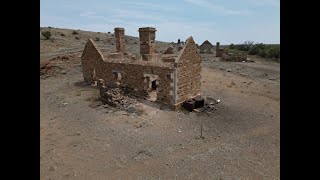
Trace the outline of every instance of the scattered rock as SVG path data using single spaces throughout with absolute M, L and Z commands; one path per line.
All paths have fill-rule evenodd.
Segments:
M 136 111 L 135 107 L 131 106 L 130 105 L 127 109 L 128 112 L 131 113 L 135 113 Z
M 229 69 L 225 70 L 228 72 L 232 72 L 233 71 Z
M 62 70 L 61 72 L 62 74 L 66 74 L 68 73 L 64 70 Z
M 137 161 L 138 161 L 147 159 L 152 156 L 152 153 L 148 150 L 144 150 L 137 152 L 135 156 L 132 158 Z
M 56 168 L 52 166 L 49 168 L 49 171 L 54 171 Z

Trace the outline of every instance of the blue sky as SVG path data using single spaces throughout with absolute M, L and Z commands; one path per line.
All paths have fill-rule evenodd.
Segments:
M 125 34 L 138 37 L 138 28 L 150 26 L 157 28 L 156 37 L 157 40 L 169 42 L 176 42 L 179 37 L 183 41 L 192 35 L 197 44 L 201 44 L 204 40 L 208 40 L 214 44 L 218 41 L 222 44 L 239 43 L 249 40 L 256 42 L 269 43 L 280 43 L 280 0 L 160 0 L 76 0 L 40 0 L 40 27 L 49 26 L 60 28 L 64 28 L 77 29 L 100 32 L 113 32 L 114 27 L 125 27 Z

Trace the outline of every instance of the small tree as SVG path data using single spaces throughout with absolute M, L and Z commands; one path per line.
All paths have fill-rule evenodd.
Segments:
M 42 36 L 43 36 L 47 39 L 46 40 L 50 39 L 50 38 L 52 35 L 50 31 L 43 31 L 45 32 L 41 32 Z
M 235 49 L 235 45 L 233 43 L 229 45 L 230 50 L 231 49 Z
M 242 50 L 246 51 L 250 51 L 249 50 L 253 45 L 254 42 L 252 41 L 248 41 L 250 40 L 244 42 L 244 44 L 243 48 L 245 48 Z

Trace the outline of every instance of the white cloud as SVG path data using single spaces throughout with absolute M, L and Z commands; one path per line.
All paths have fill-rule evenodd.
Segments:
M 248 3 L 251 3 L 255 5 L 264 6 L 266 5 L 271 6 L 278 8 L 280 7 L 280 0 L 248 0 Z
M 120 4 L 127 5 L 131 7 L 132 8 L 141 9 L 154 10 L 171 11 L 176 11 L 179 9 L 172 7 L 171 7 L 167 5 L 161 5 L 154 2 L 153 3 L 147 2 L 140 2 L 134 1 L 136 2 L 129 1 L 131 2 L 120 2 Z
M 109 17 L 112 18 L 129 19 L 134 19 L 143 21 L 144 20 L 149 20 L 157 22 L 158 21 L 162 21 L 166 20 L 163 15 L 155 13 L 144 12 L 142 11 L 138 11 L 126 9 L 114 9 L 113 11 L 113 15 Z
M 205 0 L 186 0 L 184 1 L 195 5 L 196 5 L 200 7 L 205 8 L 212 10 L 212 12 L 216 12 L 223 15 L 246 15 L 252 13 L 246 10 L 235 10 L 229 9 L 223 6 L 215 4 L 209 1 Z

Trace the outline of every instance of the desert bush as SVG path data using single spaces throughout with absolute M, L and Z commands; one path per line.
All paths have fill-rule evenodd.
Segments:
M 50 31 L 43 31 L 45 32 L 41 32 L 41 35 L 45 37 L 47 40 L 50 39 L 50 38 L 52 35 Z
M 100 41 L 100 39 L 101 38 L 97 37 L 96 36 L 95 41 Z
M 49 30 L 50 29 L 54 27 L 48 26 Z
M 232 49 L 234 52 L 239 51 L 248 51 L 246 52 L 250 55 L 257 55 L 261 57 L 265 57 L 270 58 L 280 59 L 280 46 L 278 45 L 268 45 L 261 43 L 259 43 L 253 44 L 253 41 L 246 41 L 242 44 L 238 44 L 236 45 L 231 44 L 229 45 L 229 49 Z
M 78 32 L 74 30 L 72 33 L 73 35 L 80 34 Z
M 108 32 L 109 35 L 111 32 Z
M 236 45 L 236 49 L 240 50 L 241 51 L 249 51 L 249 50 L 253 45 L 254 42 L 252 41 L 246 41 L 242 44 L 240 44 Z
M 267 49 L 266 53 L 266 57 L 271 58 L 279 59 L 280 57 L 280 47 L 278 46 L 269 46 L 271 47 Z
M 65 34 L 63 33 L 59 34 L 62 36 L 65 36 Z
M 77 36 L 74 38 L 77 40 L 81 39 Z
M 265 50 L 266 46 L 265 44 L 261 43 L 257 44 L 256 44 L 251 47 L 250 48 L 248 52 L 249 55 L 254 55 L 258 54 L 260 50 Z
M 259 49 L 257 54 L 262 57 L 266 57 L 266 51 L 263 49 Z

